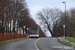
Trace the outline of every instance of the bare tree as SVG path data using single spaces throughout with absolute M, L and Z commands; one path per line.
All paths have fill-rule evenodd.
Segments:
M 57 8 L 52 9 L 46 8 L 48 9 L 42 9 L 42 11 L 39 11 L 37 14 L 38 17 L 41 22 L 42 25 L 43 23 L 44 27 L 45 27 L 49 30 L 53 37 L 54 35 L 54 25 L 55 25 L 57 20 L 59 19 L 61 14 L 62 14 L 62 11 L 61 10 Z
M 2 20 L 2 26 L 5 25 L 5 28 L 8 29 L 10 23 L 10 33 L 11 33 L 11 27 L 12 25 L 11 25 L 11 22 L 13 21 L 13 25 L 14 29 L 16 24 L 15 24 L 16 22 L 19 23 L 19 20 L 23 20 L 25 17 L 26 14 L 29 15 L 29 13 L 27 9 L 28 9 L 25 0 L 0 0 L 0 20 Z M 27 12 L 26 12 L 27 11 Z M 4 24 L 3 23 L 4 23 Z M 5 25 L 6 24 L 6 25 Z
M 69 9 L 67 12 L 66 10 L 66 36 L 71 36 L 75 37 L 75 32 L 74 34 L 75 30 L 75 8 L 71 8 L 73 9 Z M 64 23 L 65 25 L 65 15 L 64 17 L 65 13 L 65 12 L 63 12 L 60 19 L 59 18 L 60 22 L 58 22 L 58 26 L 57 29 L 59 29 L 55 31 L 63 33 L 63 29 L 62 31 L 63 27 L 62 27 Z
M 75 38 L 75 8 L 72 8 L 72 10 L 71 8 L 69 12 L 70 16 L 69 14 L 70 17 L 68 25 L 69 23 L 69 27 L 67 28 L 71 29 L 67 32 L 69 32 L 71 31 L 70 35 L 72 33 Z

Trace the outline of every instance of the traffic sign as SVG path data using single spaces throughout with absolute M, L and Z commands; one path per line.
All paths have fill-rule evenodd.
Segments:
M 65 24 L 63 26 L 65 29 Z
M 22 27 L 25 28 L 25 26 Z
M 27 29 L 28 31 L 28 28 Z

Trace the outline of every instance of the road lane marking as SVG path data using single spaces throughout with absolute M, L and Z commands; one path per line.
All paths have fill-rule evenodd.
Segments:
M 58 48 L 64 49 L 62 48 L 67 49 L 75 49 L 73 47 L 65 46 L 51 46 L 51 48 L 57 48 L 60 49 Z
M 41 40 L 39 39 L 38 39 L 34 42 L 34 46 L 35 46 L 37 50 L 40 50 L 37 45 L 37 43 L 36 45 L 37 41 Z

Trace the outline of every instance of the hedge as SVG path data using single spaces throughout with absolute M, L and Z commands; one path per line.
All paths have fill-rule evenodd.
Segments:
M 26 34 L 0 34 L 0 41 L 3 41 L 11 39 L 23 38 L 26 37 Z

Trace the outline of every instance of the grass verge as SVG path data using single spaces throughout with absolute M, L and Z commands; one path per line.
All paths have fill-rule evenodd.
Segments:
M 68 42 L 60 41 L 60 39 L 57 40 L 63 44 L 70 46 L 73 46 Z
M 75 42 L 75 38 L 73 37 L 67 37 L 65 38 L 71 42 Z
M 8 43 L 20 40 L 27 39 L 25 38 L 20 38 L 16 39 L 12 39 L 4 41 L 0 41 L 0 46 L 1 46 Z

